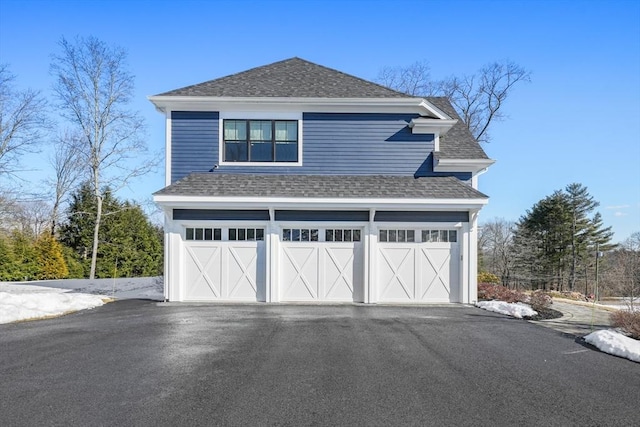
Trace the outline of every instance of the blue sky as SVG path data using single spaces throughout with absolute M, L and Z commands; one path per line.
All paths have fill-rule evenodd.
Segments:
M 133 106 L 147 118 L 150 149 L 163 150 L 164 120 L 145 97 L 295 56 L 373 81 L 383 66 L 407 65 L 421 59 L 430 62 L 433 78 L 469 74 L 491 61 L 509 59 L 532 71 L 532 83 L 517 87 L 503 107 L 508 119 L 492 125 L 492 142 L 483 147 L 498 162 L 480 178 L 480 189 L 491 197 L 489 205 L 482 212 L 481 221 L 495 217 L 516 220 L 538 200 L 573 182 L 583 183 L 599 203 L 605 224 L 613 226 L 616 241 L 623 240 L 640 227 L 640 2 L 635 0 L 607 1 L 346 1 L 97 1 L 58 1 L 0 0 L 0 63 L 8 63 L 20 86 L 40 89 L 49 96 L 52 80 L 49 74 L 50 55 L 57 51 L 59 38 L 92 35 L 128 50 L 130 70 L 136 75 L 136 100 Z M 150 200 L 150 193 L 163 187 L 163 168 L 125 189 L 119 196 L 140 201 Z M 22 176 L 36 184 L 47 171 L 45 154 L 30 160 L 32 170 Z

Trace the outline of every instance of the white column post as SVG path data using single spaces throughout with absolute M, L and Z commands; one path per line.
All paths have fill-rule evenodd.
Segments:
M 473 303 L 477 302 L 477 277 L 478 255 L 477 245 L 478 231 L 478 227 L 477 223 L 479 211 L 470 211 L 470 221 L 469 244 L 469 299 L 468 303 Z
M 365 266 L 366 270 L 365 279 L 365 289 L 364 302 L 371 304 L 377 302 L 377 276 L 375 271 L 377 248 L 377 228 L 374 221 L 376 210 L 374 209 L 370 209 L 369 216 L 369 222 L 367 228 L 367 233 L 365 236 Z
M 170 215 L 171 211 L 167 209 L 164 209 L 164 227 L 163 232 L 164 247 L 163 254 L 164 258 L 163 269 L 163 295 L 164 301 L 170 301 L 169 290 L 171 273 L 172 269 L 169 261 L 173 259 L 171 258 L 170 243 L 170 232 L 169 228 L 171 223 Z
M 275 222 L 275 208 L 269 208 L 270 220 L 266 230 L 267 234 L 266 238 L 267 262 L 266 270 L 267 280 L 266 298 L 267 302 L 279 302 L 278 281 L 278 236 L 279 238 L 278 228 Z
M 467 304 L 469 303 L 470 273 L 470 250 L 469 252 L 470 244 L 470 223 L 465 221 L 462 225 L 462 237 L 459 258 L 460 256 L 461 272 L 461 279 L 460 288 L 462 292 L 460 296 L 460 302 Z
M 165 297 L 170 301 L 182 301 L 183 298 L 182 291 L 184 284 L 182 279 L 184 274 L 183 268 L 184 264 L 183 245 L 181 231 L 181 227 L 170 219 L 171 214 L 171 210 L 167 209 L 165 212 L 167 220 L 167 225 L 165 229 L 166 238 L 165 257 Z

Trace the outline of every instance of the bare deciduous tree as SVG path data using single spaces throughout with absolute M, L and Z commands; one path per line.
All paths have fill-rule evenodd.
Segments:
M 492 122 L 502 119 L 504 115 L 501 109 L 512 89 L 518 82 L 530 82 L 531 73 L 520 66 L 511 61 L 491 63 L 481 68 L 477 73 L 460 77 L 454 76 L 438 81 L 431 80 L 428 64 L 424 61 L 415 63 L 405 67 L 386 67 L 379 73 L 377 81 L 386 86 L 413 96 L 447 96 L 474 137 L 480 142 L 489 142 L 490 138 L 488 131 Z
M 402 92 L 412 96 L 432 96 L 438 94 L 439 82 L 431 80 L 430 67 L 428 61 L 417 61 L 408 66 L 386 66 L 381 69 L 376 80 L 385 86 Z
M 635 232 L 619 246 L 616 250 L 612 251 L 606 255 L 607 264 L 609 264 L 608 271 L 604 271 L 602 284 L 608 288 L 607 290 L 614 295 L 624 297 L 626 302 L 632 310 L 640 299 L 640 232 Z
M 58 223 L 60 208 L 66 196 L 74 188 L 80 177 L 86 173 L 81 156 L 82 145 L 83 141 L 81 135 L 68 130 L 57 138 L 55 145 L 55 150 L 52 156 L 49 160 L 54 172 L 54 177 L 47 182 L 50 186 L 54 188 L 54 201 L 51 214 L 51 234 L 55 235 L 56 227 Z
M 481 226 L 479 240 L 482 244 L 483 254 L 488 271 L 500 277 L 501 281 L 504 286 L 508 286 L 511 284 L 513 265 L 515 261 L 515 257 L 513 245 L 515 223 L 511 221 L 507 221 L 501 218 L 496 218 L 485 223 Z
M 37 151 L 39 142 L 48 125 L 46 114 L 46 101 L 39 92 L 31 89 L 17 90 L 14 84 L 15 76 L 10 73 L 7 65 L 0 65 L 0 176 L 7 175 L 12 175 L 20 169 L 20 157 L 24 154 Z
M 13 213 L 13 229 L 18 230 L 25 235 L 31 236 L 34 240 L 44 231 L 48 228 L 51 215 L 51 207 L 45 200 L 32 200 L 30 201 L 20 201 L 16 203 Z
M 140 113 L 127 109 L 134 92 L 134 76 L 127 70 L 126 53 L 122 48 L 110 46 L 94 37 L 78 38 L 72 43 L 63 38 L 59 43 L 61 52 L 52 58 L 51 71 L 56 80 L 54 89 L 60 104 L 62 116 L 78 128 L 82 141 L 80 155 L 88 169 L 90 185 L 97 201 L 97 210 L 95 220 L 90 278 L 95 277 L 99 233 L 102 216 L 103 188 L 110 187 L 114 192 L 126 185 L 132 179 L 146 173 L 156 164 L 146 157 L 147 147 L 143 139 L 144 123 Z

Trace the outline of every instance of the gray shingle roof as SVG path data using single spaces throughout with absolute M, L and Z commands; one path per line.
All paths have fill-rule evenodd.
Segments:
M 289 59 L 262 66 L 213 80 L 162 93 L 156 96 L 201 96 L 224 97 L 290 97 L 347 98 L 414 98 L 405 94 L 348 74 L 295 57 Z
M 488 197 L 454 177 L 429 177 L 417 178 L 401 176 L 308 175 L 241 174 L 214 173 L 194 173 L 155 193 L 157 195 L 228 197 L 252 197 L 261 198 L 276 197 L 299 198 L 386 198 L 409 199 L 484 199 Z
M 453 119 L 457 119 L 458 123 L 451 128 L 446 135 L 440 137 L 440 150 L 437 157 L 444 159 L 489 159 L 484 151 L 468 129 L 449 101 L 446 97 L 427 97 L 426 99 Z

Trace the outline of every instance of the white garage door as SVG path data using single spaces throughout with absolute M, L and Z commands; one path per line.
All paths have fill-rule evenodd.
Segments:
M 264 230 L 251 228 L 185 228 L 183 300 L 192 301 L 263 301 L 265 292 L 265 259 Z
M 378 302 L 456 302 L 460 301 L 459 250 L 458 234 L 456 230 L 425 230 L 381 229 L 379 236 L 377 267 Z
M 280 250 L 280 301 L 363 301 L 363 250 L 361 229 L 326 228 L 304 229 L 284 228 L 282 232 Z

